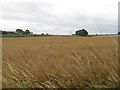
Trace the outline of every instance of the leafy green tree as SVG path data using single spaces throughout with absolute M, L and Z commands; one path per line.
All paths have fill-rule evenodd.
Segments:
M 47 36 L 50 34 L 46 33 L 46 37 Z
M 16 33 L 19 34 L 24 34 L 24 31 L 21 29 L 16 29 Z
M 83 36 L 88 36 L 88 32 L 84 29 L 76 31 L 76 35 Z
M 46 34 L 42 33 L 41 32 L 41 36 L 44 36 Z
M 31 31 L 27 30 L 23 33 L 26 34 L 30 34 L 30 32 Z

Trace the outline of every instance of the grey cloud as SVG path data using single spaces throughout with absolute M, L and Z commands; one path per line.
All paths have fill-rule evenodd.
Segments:
M 45 2 L 6 2 L 1 4 L 1 10 L 2 14 L 1 16 L 3 20 L 10 20 L 11 22 L 14 21 L 21 21 L 29 23 L 27 24 L 29 25 L 25 27 L 27 27 L 38 33 L 41 32 L 62 33 L 74 32 L 75 30 L 80 28 L 84 28 L 88 29 L 88 31 L 92 33 L 97 32 L 115 32 L 116 34 L 117 30 L 117 22 L 116 20 L 112 21 L 106 19 L 101 16 L 86 16 L 82 15 L 82 16 L 78 14 L 74 14 L 74 16 L 72 17 L 61 18 L 55 15 L 55 12 L 51 12 L 53 8 L 54 9 L 55 8 L 53 4 Z
M 38 22 L 38 19 L 41 19 L 41 21 L 47 18 L 53 16 L 50 14 L 50 10 L 52 7 L 50 3 L 43 3 L 33 2 L 35 3 L 28 2 L 24 3 L 16 2 L 14 3 L 4 3 L 2 6 L 2 18 L 5 19 L 10 20 L 8 19 L 13 20 L 22 20 L 30 22 L 35 22 L 33 21 L 37 22 L 36 21 Z

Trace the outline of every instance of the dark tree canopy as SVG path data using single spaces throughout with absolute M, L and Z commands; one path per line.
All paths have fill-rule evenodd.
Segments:
M 23 34 L 25 32 L 21 29 L 16 29 L 17 34 Z
M 16 29 L 16 32 L 25 32 L 21 29 Z
M 88 32 L 84 29 L 76 31 L 76 35 L 83 36 L 88 36 Z
M 2 34 L 7 34 L 7 32 L 6 31 L 2 31 Z
M 23 33 L 26 34 L 30 34 L 30 32 L 31 31 L 27 30 Z
M 42 33 L 40 34 L 43 36 L 46 34 Z

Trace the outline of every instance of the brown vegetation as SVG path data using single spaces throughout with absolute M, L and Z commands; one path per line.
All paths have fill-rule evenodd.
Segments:
M 88 87 L 99 88 L 117 87 L 119 82 L 118 71 L 118 49 L 117 36 L 109 36 L 87 37 L 64 37 L 52 36 L 50 37 L 41 37 L 19 38 L 3 38 L 3 75 L 3 87 L 12 88 L 10 87 L 19 88 L 30 88 L 28 87 L 36 88 L 34 87 L 41 88 L 56 88 L 58 87 L 69 88 L 73 87 L 84 88 Z

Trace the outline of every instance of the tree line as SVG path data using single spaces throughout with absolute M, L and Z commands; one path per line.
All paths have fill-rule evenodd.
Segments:
M 16 29 L 15 33 L 14 31 L 2 31 L 1 29 L 3 35 L 4 34 L 14 34 L 25 35 L 23 34 L 27 35 L 31 34 L 31 35 L 34 33 L 29 30 L 28 29 L 24 31 L 21 29 Z M 79 30 L 75 31 L 75 34 L 72 35 L 84 36 L 87 37 L 85 36 L 90 36 L 88 33 L 88 31 L 84 29 Z M 47 34 L 42 33 L 40 34 L 34 34 L 36 36 L 49 36 L 51 34 L 45 33 Z M 116 33 L 119 35 L 120 35 L 120 32 Z
M 16 29 L 16 33 L 19 34 L 33 34 L 33 32 L 31 32 L 28 30 L 23 31 L 22 29 Z
M 31 32 L 28 30 L 23 31 L 22 29 L 16 29 L 16 31 L 2 31 L 1 29 L 2 34 L 33 34 L 33 32 Z

